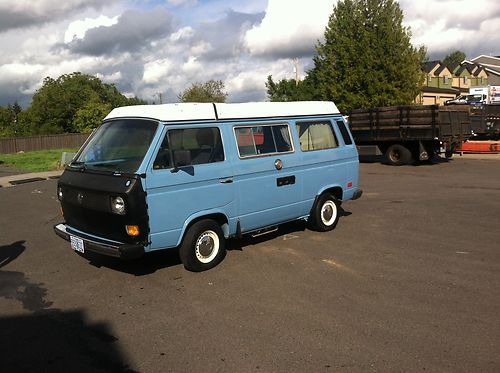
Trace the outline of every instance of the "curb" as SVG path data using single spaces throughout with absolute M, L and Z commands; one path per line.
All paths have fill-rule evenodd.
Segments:
M 60 171 L 41 172 L 35 173 L 31 173 L 15 175 L 0 177 L 0 187 L 9 187 L 33 182 L 42 181 L 50 179 L 55 179 L 59 178 L 63 171 L 59 170 Z

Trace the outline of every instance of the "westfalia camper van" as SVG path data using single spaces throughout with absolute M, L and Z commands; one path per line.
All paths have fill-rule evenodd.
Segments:
M 362 192 L 358 187 L 358 154 L 348 127 L 333 102 L 266 102 L 233 104 L 189 103 L 122 107 L 113 110 L 82 147 L 59 179 L 57 190 L 65 221 L 54 227 L 55 232 L 69 242 L 73 250 L 83 253 L 88 251 L 123 258 L 135 258 L 152 251 L 178 247 L 181 260 L 187 270 L 206 271 L 221 262 L 225 255 L 225 239 L 249 234 L 261 234 L 274 229 L 280 224 L 299 219 L 306 220 L 316 231 L 329 231 L 337 225 L 341 201 L 360 198 Z

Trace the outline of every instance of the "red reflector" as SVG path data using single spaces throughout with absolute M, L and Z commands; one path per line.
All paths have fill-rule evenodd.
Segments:
M 352 187 L 353 183 L 352 182 L 348 182 L 347 186 L 350 187 Z

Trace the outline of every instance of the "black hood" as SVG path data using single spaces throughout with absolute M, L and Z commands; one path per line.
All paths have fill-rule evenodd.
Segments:
M 90 170 L 72 169 L 68 167 L 61 176 L 58 183 L 58 191 L 61 190 L 62 194 L 61 204 L 66 222 L 71 227 L 86 233 L 104 238 L 121 242 L 147 245 L 149 231 L 146 198 L 139 175 L 123 174 L 114 174 L 110 172 L 97 172 Z M 124 215 L 113 213 L 111 209 L 111 198 L 120 196 L 124 199 L 126 206 L 126 211 Z M 129 237 L 126 232 L 125 225 L 137 225 L 140 229 L 140 235 L 136 237 Z

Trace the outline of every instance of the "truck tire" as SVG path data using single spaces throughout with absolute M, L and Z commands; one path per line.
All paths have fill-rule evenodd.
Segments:
M 411 162 L 412 156 L 410 150 L 402 145 L 398 144 L 394 144 L 388 148 L 385 154 L 385 157 L 388 164 L 396 166 L 405 165 Z
M 205 271 L 214 267 L 224 259 L 226 253 L 225 244 L 225 238 L 219 224 L 213 220 L 209 219 L 204 219 L 193 224 L 187 231 L 179 249 L 179 256 L 185 268 L 190 271 L 197 272 Z
M 453 151 L 449 150 L 445 152 L 445 156 L 448 160 L 449 159 L 453 157 Z

